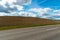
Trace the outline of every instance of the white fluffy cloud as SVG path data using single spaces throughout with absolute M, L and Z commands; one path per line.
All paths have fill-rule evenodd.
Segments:
M 16 4 L 23 5 L 27 5 L 31 4 L 31 1 L 33 0 L 16 0 Z
M 18 9 L 16 10 L 24 10 L 23 7 L 24 6 L 18 5 L 11 5 L 9 6 L 12 10 L 14 7 Z
M 60 10 L 53 10 L 52 14 L 50 15 L 55 16 L 60 16 Z
M 24 10 L 23 7 L 25 7 L 21 5 L 27 5 L 31 4 L 31 0 L 0 0 L 0 12 L 1 12 L 1 8 L 3 8 L 5 9 L 2 9 L 2 12 L 5 12 L 5 10 L 8 11 L 9 10 L 10 11 L 23 10 Z
M 0 11 L 0 16 L 9 16 L 11 14 L 7 13 L 2 12 L 2 14 Z
M 7 3 L 11 4 L 10 5 L 15 3 L 16 4 L 20 5 L 20 4 L 24 5 L 28 5 L 31 4 L 31 0 L 1 0 L 0 3 L 0 5 L 5 5 Z
M 26 11 L 24 11 L 24 6 L 21 5 L 27 5 L 31 4 L 31 0 L 1 0 L 0 3 L 0 16 L 21 16 L 30 17 L 34 17 L 47 18 L 60 19 L 60 10 L 55 10 L 51 8 L 31 8 Z M 18 12 L 19 11 L 21 12 Z
M 31 12 L 28 12 L 24 11 L 26 12 L 22 11 L 21 12 L 17 12 L 7 13 L 0 13 L 0 16 L 19 16 L 30 17 L 37 17 L 36 14 L 35 14 Z
M 57 14 L 58 13 L 60 13 L 60 10 L 54 10 L 53 12 Z
M 28 10 L 30 11 L 37 12 L 37 14 L 40 18 L 44 18 L 53 19 L 51 18 L 56 19 L 58 19 L 56 20 L 60 19 L 60 10 L 56 10 L 49 8 L 32 8 Z
M 26 12 L 23 11 L 21 12 L 19 12 L 18 15 L 28 17 L 36 17 L 36 14 L 35 14 L 31 12 L 28 12 L 24 11 Z
M 5 4 L 8 3 L 10 5 L 14 3 L 15 2 L 17 1 L 15 0 L 1 0 L 0 3 L 0 5 L 4 5 L 2 6 L 6 7 Z
M 48 12 L 52 10 L 51 8 L 33 8 L 29 9 L 29 11 L 33 11 L 39 13 L 39 14 L 43 14 Z
M 39 15 L 38 16 L 43 18 L 47 18 L 48 15 L 47 16 L 43 14 L 50 14 L 48 13 L 53 10 L 50 8 L 32 8 L 27 11 L 29 11 L 38 13 L 35 15 Z
M 30 8 L 32 9 L 28 9 L 28 11 L 24 11 L 16 12 L 14 11 L 10 13 L 0 13 L 0 16 L 19 16 L 32 17 L 38 17 L 42 18 L 53 19 L 60 20 L 60 10 L 54 10 L 50 8 Z M 23 8 L 21 7 L 20 7 L 21 9 Z M 11 8 L 13 8 L 12 6 Z M 19 7 L 18 6 L 18 8 L 19 8 Z M 50 12 L 51 12 L 51 13 L 50 14 Z

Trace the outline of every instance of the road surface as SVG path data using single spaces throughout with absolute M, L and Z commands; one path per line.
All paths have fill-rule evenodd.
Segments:
M 26 28 L 16 29 L 8 30 L 0 31 L 0 40 L 60 40 L 60 25 L 50 25 L 52 26 L 48 26 L 36 27 Z

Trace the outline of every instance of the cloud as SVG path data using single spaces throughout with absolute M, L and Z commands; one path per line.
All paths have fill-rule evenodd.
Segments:
M 31 4 L 32 0 L 16 0 L 16 4 L 21 5 L 27 5 Z
M 35 12 L 38 14 L 35 14 L 39 16 L 38 17 L 42 18 L 53 19 L 59 20 L 60 18 L 60 10 L 56 10 L 51 8 L 32 8 L 27 11 Z
M 49 8 L 40 8 L 42 7 L 38 8 L 31 8 L 26 10 L 24 9 L 24 5 L 28 5 L 32 3 L 31 2 L 32 0 L 27 1 L 29 0 L 0 0 L 0 16 L 19 16 L 32 17 L 36 17 L 43 18 L 54 19 L 58 19 L 59 21 L 60 17 L 60 10 L 56 10 L 48 7 Z M 43 0 L 42 2 L 44 2 Z
M 50 15 L 53 16 L 60 16 L 60 10 L 53 10 L 52 14 Z
M 1 13 L 0 11 L 0 16 L 8 16 L 9 14 L 3 12 Z
M 31 17 L 36 17 L 36 14 L 32 13 L 33 12 L 22 11 L 23 12 L 19 12 L 18 15 L 20 16 Z
M 29 16 L 30 16 L 34 15 L 28 12 L 20 12 L 18 14 L 18 11 L 21 11 L 25 9 L 22 7 L 25 7 L 21 5 L 27 5 L 31 4 L 31 0 L 0 0 L 0 16 L 20 16 L 20 13 L 23 13 L 28 14 L 29 13 L 28 17 Z M 21 15 L 24 16 L 22 14 Z
M 53 10 L 50 8 L 32 8 L 27 11 L 29 11 L 38 13 L 35 15 L 38 15 L 40 17 L 44 15 L 45 16 L 44 14 L 47 14 L 51 11 Z
M 19 14 L 15 12 L 8 13 L 2 12 L 0 12 L 0 16 L 19 16 Z
M 29 11 L 33 11 L 41 14 L 47 13 L 49 11 L 53 9 L 49 8 L 32 8 L 30 9 L 29 10 Z
M 58 13 L 60 13 L 60 10 L 54 10 L 53 12 L 57 14 Z
M 15 2 L 17 1 L 15 0 L 1 0 L 0 3 L 0 5 L 5 6 L 6 2 L 7 3 L 10 5 L 14 3 Z
M 53 10 L 52 14 L 51 14 L 50 18 L 56 20 L 60 20 L 60 10 Z
M 8 13 L 19 10 L 24 10 L 23 7 L 25 7 L 21 5 L 27 5 L 31 4 L 31 0 L 27 1 L 29 0 L 0 0 L 0 12 L 4 12 L 6 13 L 10 12 Z

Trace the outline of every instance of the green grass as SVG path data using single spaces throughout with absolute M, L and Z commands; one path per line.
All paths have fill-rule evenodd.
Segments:
M 0 27 L 0 30 L 7 30 L 12 29 L 23 28 L 34 27 L 41 26 L 52 25 L 54 24 L 35 24 L 37 25 L 33 25 L 21 26 L 8 26 Z

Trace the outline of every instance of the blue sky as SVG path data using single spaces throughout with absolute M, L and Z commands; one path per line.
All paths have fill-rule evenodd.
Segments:
M 53 8 L 60 9 L 60 0 L 32 0 L 32 6 L 37 7 L 49 7 Z
M 60 6 L 60 0 L 47 0 L 41 4 L 41 6 L 49 6 L 50 7 L 50 6 Z M 39 4 L 40 5 L 40 4 Z
M 60 20 L 60 0 L 8 0 L 10 1 L 6 0 L 0 0 L 0 16 L 21 16 L 30 17 L 34 17 L 45 18 L 49 19 Z

